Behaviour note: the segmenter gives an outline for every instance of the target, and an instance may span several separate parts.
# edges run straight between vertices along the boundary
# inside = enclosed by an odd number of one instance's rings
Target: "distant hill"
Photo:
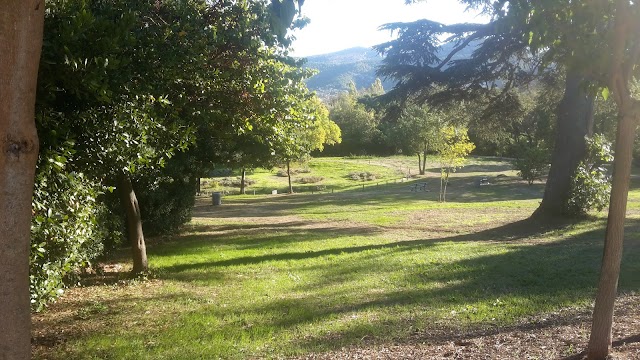
[[[348,90],[348,85],[350,81],[354,81],[358,90],[371,86],[377,77],[375,73],[383,58],[377,52],[370,48],[360,47],[356,47],[337,52],[307,57],[306,68],[317,69],[319,73],[307,80],[307,85],[310,90],[317,92],[321,99],[327,99]],[[452,58],[455,60],[471,56],[473,48],[466,48]],[[395,84],[395,81],[391,80],[387,80],[382,82],[385,90],[391,90]],[[441,53],[446,54],[449,48],[452,48],[453,44],[447,44]]]
[[[376,78],[375,73],[383,58],[370,48],[356,47],[332,53],[308,57],[305,67],[318,70],[320,72],[308,80],[307,85],[310,90],[316,91],[321,98],[326,99],[348,90],[348,84],[353,80],[357,89],[369,88]],[[394,81],[387,81],[382,83],[386,90],[392,89]]]

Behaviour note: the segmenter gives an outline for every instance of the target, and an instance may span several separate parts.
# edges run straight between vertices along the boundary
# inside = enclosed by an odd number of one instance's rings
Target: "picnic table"
[[[488,178],[486,177],[482,177],[476,180],[476,186],[480,187],[483,186],[488,185],[490,184]]]
[[[410,191],[415,192],[421,191],[425,191],[425,192],[429,191],[427,188],[427,183],[425,182],[421,182],[423,183],[415,183],[410,186]]]

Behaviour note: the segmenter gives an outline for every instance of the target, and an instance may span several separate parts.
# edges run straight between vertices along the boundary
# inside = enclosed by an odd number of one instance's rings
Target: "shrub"
[[[566,212],[571,215],[584,215],[590,210],[595,209],[600,211],[608,205],[611,188],[611,177],[607,170],[606,165],[613,160],[613,156],[611,148],[611,143],[607,141],[603,135],[596,134],[591,138],[586,138],[586,153],[585,157],[578,167],[575,174],[572,179],[570,194],[566,207]]]
[[[527,181],[529,185],[532,185],[535,180],[542,180],[542,177],[547,173],[549,164],[549,151],[546,149],[538,147],[522,147],[517,151],[518,157],[513,163],[514,168],[518,170],[518,174],[522,179]]]
[[[235,178],[224,178],[219,181],[219,184],[223,186],[230,187],[241,187],[242,178],[241,177],[237,177]],[[253,185],[257,182],[247,177],[245,177],[245,186],[249,186]]]
[[[102,254],[105,237],[121,235],[111,233],[103,228],[100,219],[109,216],[106,207],[95,201],[100,194],[100,187],[79,173],[65,171],[66,158],[57,154],[41,155],[37,171],[32,206],[30,273],[30,284],[31,304],[34,311],[39,311],[62,294],[65,283],[75,279],[82,268],[89,266],[92,260]]]
[[[307,168],[303,168],[303,169],[290,169],[291,175],[294,175],[304,173],[309,173],[312,171],[311,170]],[[288,177],[286,169],[279,169],[276,174],[279,177]]]
[[[179,176],[165,176],[154,180],[154,183],[150,184],[147,178],[136,182],[136,193],[140,206],[144,232],[149,236],[169,234],[179,230],[186,222],[190,221],[195,199],[196,187],[196,178]]]
[[[156,169],[155,171],[146,173],[136,179],[134,185],[140,206],[144,233],[151,236],[168,234],[174,232],[191,219],[192,210],[194,205],[197,186],[197,177],[190,172],[190,168],[182,153],[170,159],[163,168]]]
[[[324,178],[319,176],[311,176],[309,177],[302,177],[295,180],[295,182],[302,184],[308,184],[317,183],[323,180],[324,180]]]
[[[377,178],[375,174],[368,172],[350,172],[348,176],[349,179],[359,181],[372,181],[376,179]]]

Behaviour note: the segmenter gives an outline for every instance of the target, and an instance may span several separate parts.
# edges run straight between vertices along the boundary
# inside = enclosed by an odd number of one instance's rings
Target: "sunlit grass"
[[[221,207],[212,207],[206,199],[200,199],[192,222],[180,236],[150,242],[148,250],[153,269],[153,280],[79,288],[37,321],[35,326],[65,336],[65,342],[36,352],[36,358],[59,359],[213,359],[278,358],[371,343],[401,342],[414,336],[449,329],[455,332],[467,329],[508,326],[557,312],[578,312],[591,305],[599,267],[606,214],[599,213],[584,221],[550,224],[524,221],[540,203],[542,185],[529,186],[511,176],[497,179],[494,174],[507,172],[505,163],[492,160],[469,173],[459,172],[452,182],[450,202],[438,203],[431,192],[413,193],[405,183],[391,183],[363,190],[356,188],[334,193],[281,196],[226,196]],[[628,236],[619,288],[623,291],[640,290],[639,218],[633,217],[628,223]],[[490,174],[492,185],[480,188],[473,185],[475,174]],[[634,202],[640,199],[638,189],[629,196]]]

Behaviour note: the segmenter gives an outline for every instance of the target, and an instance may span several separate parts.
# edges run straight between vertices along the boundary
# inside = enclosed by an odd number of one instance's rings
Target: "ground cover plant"
[[[365,187],[351,186],[339,191],[290,195],[224,196],[223,206],[212,206],[210,197],[198,197],[193,220],[181,235],[151,239],[148,250],[153,271],[148,280],[127,279],[126,257],[113,259],[43,314],[34,316],[34,357],[44,359],[135,359],[355,358],[359,355],[375,358],[487,358],[555,358],[578,355],[586,344],[590,311],[598,275],[606,219],[604,213],[591,213],[587,219],[570,222],[527,220],[542,198],[543,184],[528,185],[512,170],[509,162],[490,158],[475,158],[451,177],[447,204],[436,201],[439,170],[434,166],[422,177]],[[622,296],[617,322],[628,326],[614,334],[614,340],[637,333],[640,256],[640,191],[636,182],[629,201],[627,236],[620,287]],[[408,157],[356,159],[360,168],[340,173],[342,159],[323,159],[310,163],[311,176],[321,176],[328,186],[344,181],[350,171],[399,174],[414,163]],[[622,358],[633,358],[640,347],[629,345],[622,346]],[[424,182],[431,191],[413,191],[411,184]],[[480,187],[475,184],[479,176],[487,177],[490,184]]]

